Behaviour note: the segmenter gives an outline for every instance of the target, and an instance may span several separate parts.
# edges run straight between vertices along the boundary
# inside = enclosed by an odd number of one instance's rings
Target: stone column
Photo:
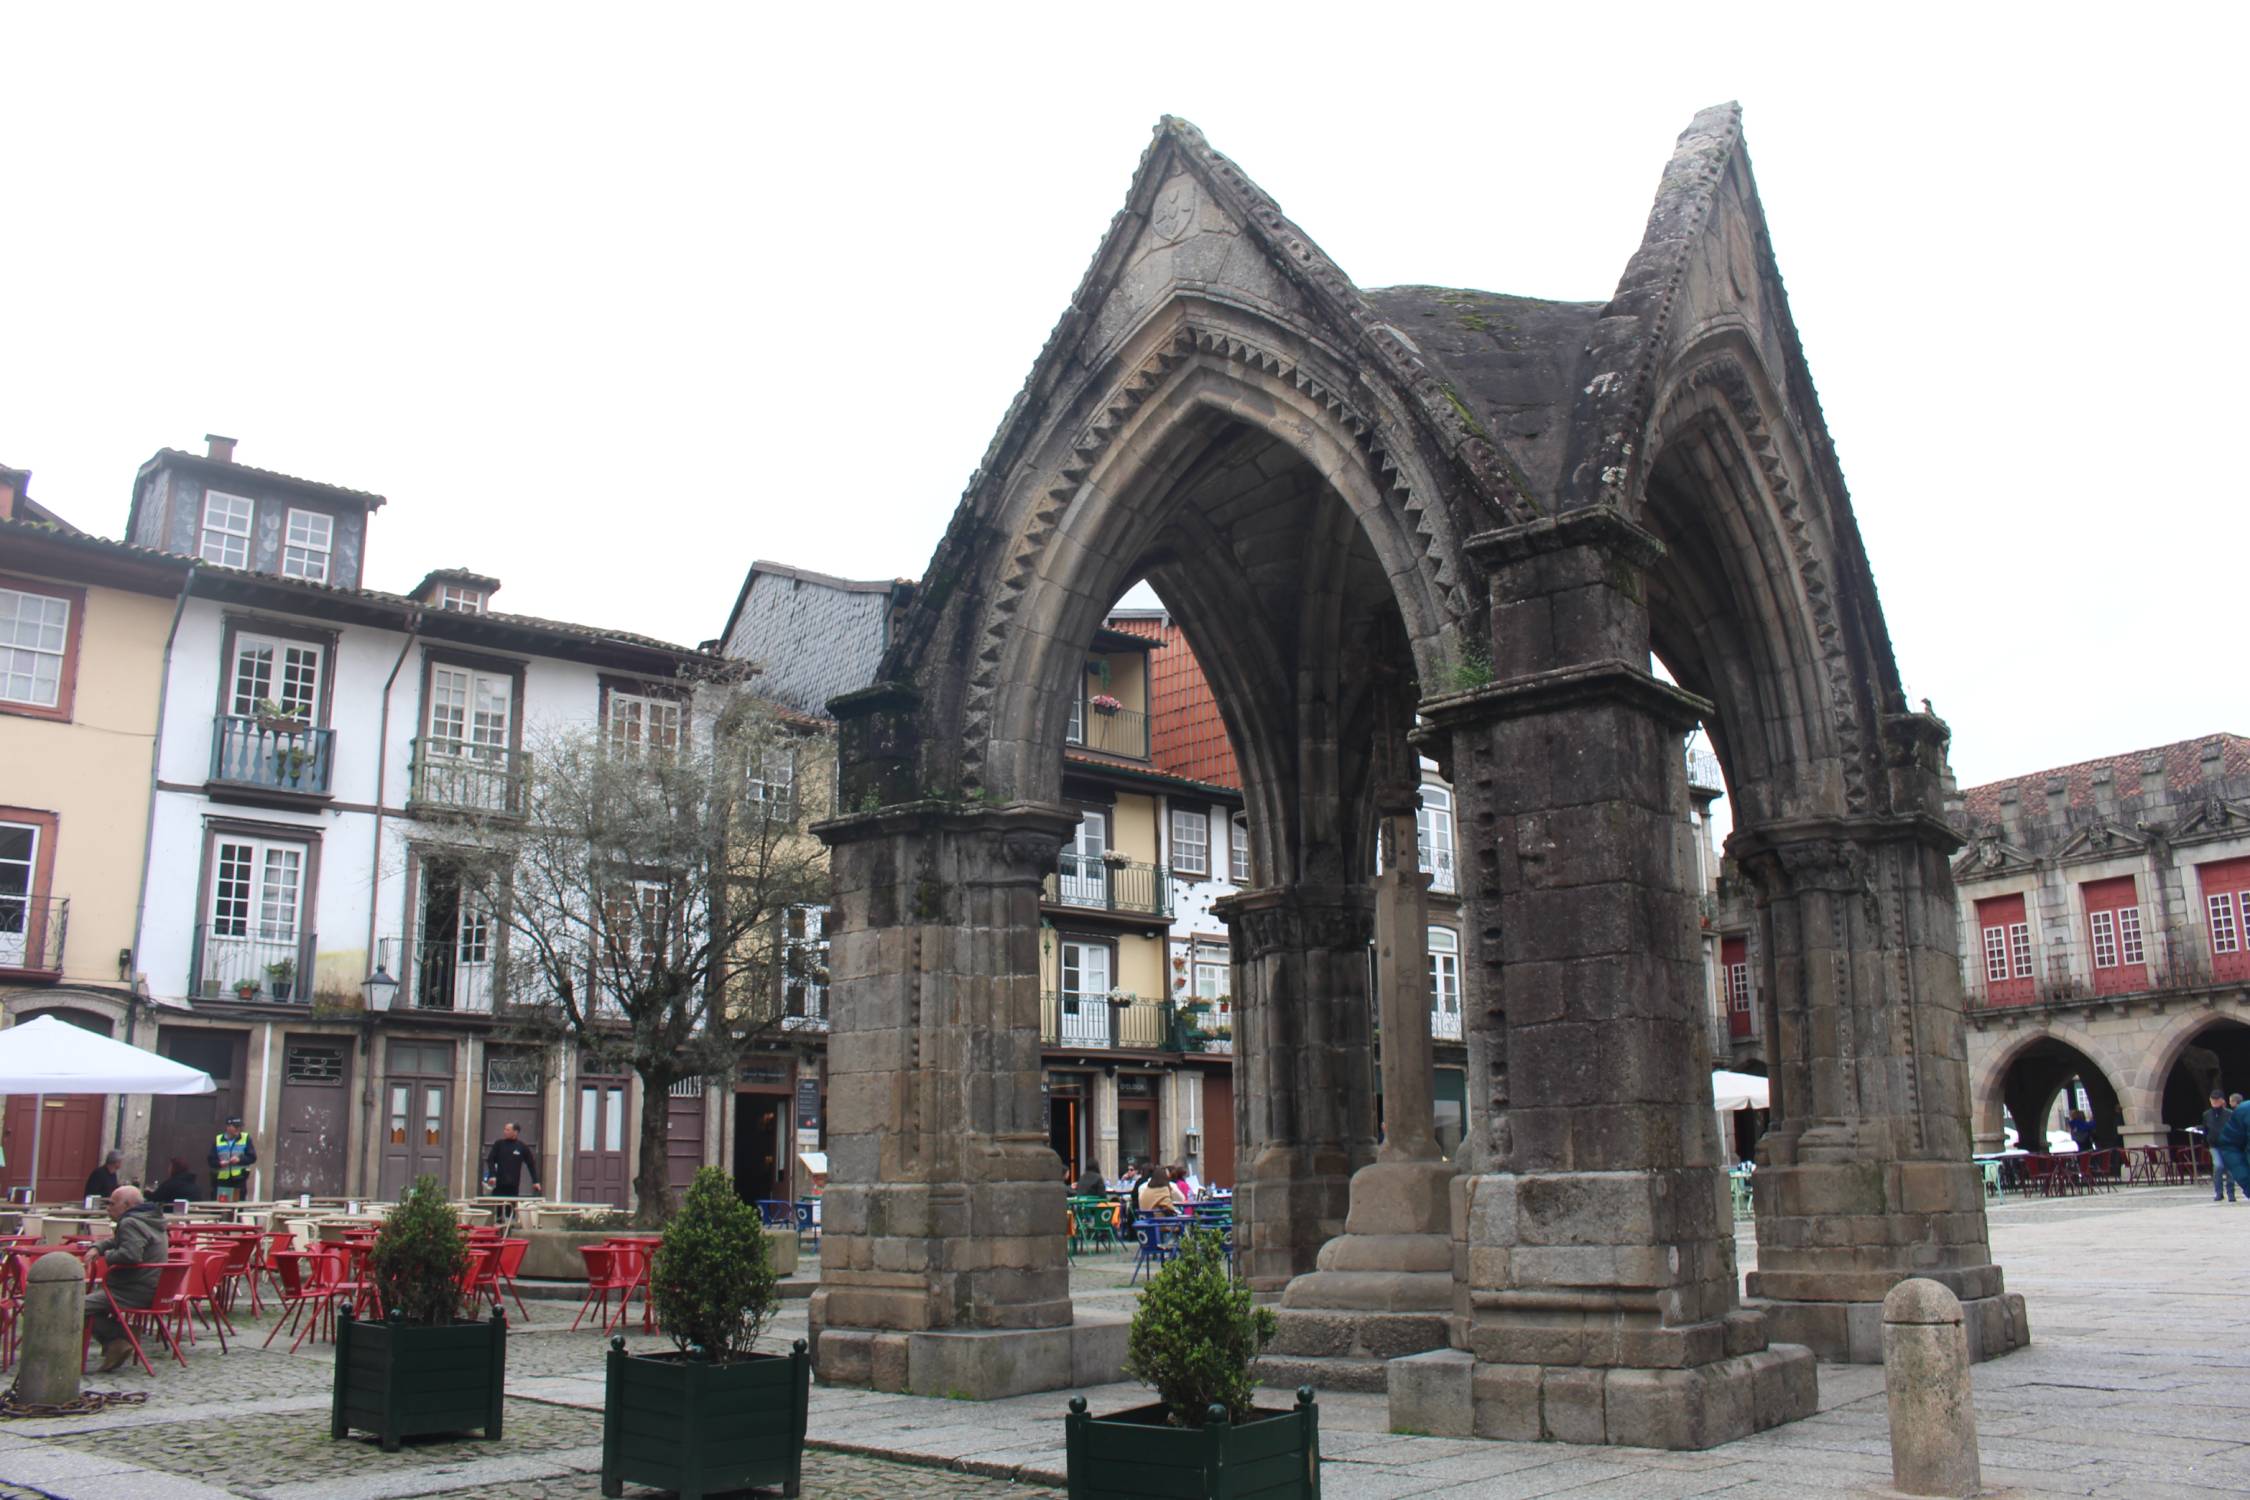
[[[1467,933],[1485,988],[1467,1022],[1486,1037],[1473,1090],[1491,1102],[1475,1172],[1453,1181],[1457,1289],[1451,1349],[1395,1362],[1391,1382],[1391,1425],[1452,1434],[1678,1448],[1705,1448],[1814,1410],[1814,1362],[1808,1350],[1768,1346],[1763,1318],[1738,1306],[1732,1223],[1711,1098],[1682,734],[1709,706],[1650,675],[1645,571],[1662,547],[1611,511],[1568,514],[1471,539],[1491,578],[1494,682],[1422,705],[1433,734],[1445,735],[1465,816]]]
[[[1384,1130],[1375,1161],[1352,1174],[1344,1234],[1319,1248],[1314,1272],[1293,1278],[1283,1292],[1276,1337],[1257,1371],[1264,1384],[1369,1391],[1385,1390],[1386,1360],[1446,1345],[1453,1292],[1449,1185],[1454,1170],[1439,1150],[1434,1130],[1434,1068],[1426,955],[1429,877],[1418,869],[1414,793],[1407,789],[1378,803],[1387,858],[1375,888],[1375,950]]]
[[[1368,946],[1371,934],[1371,902],[1365,889],[1292,885],[1224,897],[1213,909],[1229,924],[1234,986],[1237,1144],[1236,1243],[1238,1267],[1255,1291],[1277,1294],[1292,1277],[1313,1269],[1320,1247],[1345,1229],[1351,1174],[1374,1155]]]
[[[1879,1362],[1882,1299],[1901,1279],[1918,1276],[1941,1282],[1961,1300],[1975,1358],[2002,1353],[2029,1340],[2022,1298],[2006,1294],[1987,1242],[1982,1175],[1973,1164],[1968,1065],[1958,953],[1958,905],[1947,862],[1958,840],[1932,813],[1825,819],[1736,830],[1730,847],[1757,886],[1766,970],[1759,988],[1771,1039],[1774,1115],[1752,1179],[1760,1254],[1746,1286],[1779,1338],[1807,1345],[1825,1360]],[[1904,747],[1893,763],[1911,762],[1915,737],[1943,736],[1942,725],[1918,715],[1886,728]]]
[[[1073,1322],[1067,1279],[1062,1171],[1041,1127],[1038,894],[1075,816],[1060,807],[980,811],[924,802],[836,820],[817,829],[832,848],[829,1186],[824,1199],[823,1281],[809,1308],[816,1369],[823,1380],[926,1394],[961,1393],[983,1398],[1064,1387],[1122,1362],[1123,1319]]]

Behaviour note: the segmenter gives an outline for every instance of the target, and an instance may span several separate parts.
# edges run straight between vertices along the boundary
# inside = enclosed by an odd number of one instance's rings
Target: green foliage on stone
[[[410,1325],[439,1325],[454,1322],[461,1299],[460,1278],[468,1262],[467,1242],[454,1208],[435,1177],[425,1174],[417,1178],[382,1225],[369,1254],[369,1268],[382,1307]]]
[[[1468,691],[1488,685],[1494,680],[1494,668],[1489,652],[1472,646],[1464,651],[1460,660],[1448,669],[1440,691],[1449,692]]]
[[[1175,1426],[1201,1427],[1211,1404],[1224,1404],[1232,1420],[1240,1421],[1252,1412],[1254,1390],[1249,1365],[1275,1333],[1276,1319],[1269,1309],[1254,1306],[1250,1289],[1231,1274],[1221,1234],[1191,1230],[1182,1237],[1179,1256],[1159,1270],[1142,1294],[1130,1327],[1125,1371],[1154,1388]]]
[[[724,1361],[746,1356],[778,1305],[778,1279],[770,1260],[765,1232],[757,1210],[740,1198],[727,1171],[707,1165],[698,1171],[651,1262],[651,1291],[657,1323],[683,1354]]]

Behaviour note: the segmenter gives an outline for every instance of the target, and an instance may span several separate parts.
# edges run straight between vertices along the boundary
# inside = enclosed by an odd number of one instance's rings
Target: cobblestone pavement
[[[1986,1482],[2019,1497],[2094,1496],[2109,1500],[2250,1499],[2250,1351],[2239,1346],[2250,1298],[2238,1272],[2250,1210],[2212,1206],[2206,1189],[2131,1189],[2080,1200],[2010,1200],[1992,1206],[1993,1242],[2012,1287],[2030,1298],[2032,1348],[1975,1370]],[[591,1324],[568,1332],[576,1303],[539,1302],[511,1334],[504,1438],[427,1440],[385,1456],[370,1438],[328,1439],[329,1344],[259,1346],[272,1319],[244,1320],[228,1354],[206,1333],[183,1370],[164,1360],[153,1379],[135,1369],[91,1380],[95,1389],[147,1390],[149,1403],[92,1416],[0,1422],[0,1500],[378,1500],[421,1495],[519,1500],[597,1494],[604,1334]],[[1416,1438],[1390,1434],[1381,1397],[1323,1396],[1323,1489],[1329,1500],[1669,1497],[1786,1500],[1865,1495],[1888,1478],[1887,1419],[1879,1369],[1823,1366],[1817,1416],[1712,1452],[1691,1454]],[[1062,1392],[977,1404],[816,1387],[804,1493],[855,1500],[1059,1498]],[[1070,1278],[1080,1306],[1126,1309],[1132,1302],[1129,1257],[1081,1257]],[[786,1303],[763,1343],[776,1351],[804,1333],[805,1303]],[[1138,1388],[1113,1385],[1088,1392],[1098,1411],[1146,1399]],[[632,1348],[664,1348],[663,1338],[633,1328]],[[1744,1267],[1755,1263],[1748,1225],[1737,1239]]]

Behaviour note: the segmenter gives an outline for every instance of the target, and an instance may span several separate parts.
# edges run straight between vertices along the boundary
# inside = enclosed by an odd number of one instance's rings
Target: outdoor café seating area
[[[1066,1201],[1068,1253],[1074,1264],[1083,1257],[1133,1256],[1130,1282],[1136,1282],[1178,1255],[1181,1238],[1191,1231],[1220,1233],[1230,1264],[1233,1257],[1233,1194],[1213,1189],[1188,1201],[1180,1214],[1154,1214],[1138,1210],[1132,1190],[1122,1190],[1096,1195],[1071,1195]]]
[[[392,1204],[343,1199],[303,1198],[270,1203],[192,1202],[167,1212],[168,1253],[147,1307],[116,1309],[141,1368],[154,1375],[151,1355],[187,1366],[190,1354],[212,1345],[225,1354],[242,1314],[275,1314],[263,1342],[267,1347],[287,1332],[292,1352],[310,1341],[333,1341],[340,1316],[382,1317],[382,1306],[367,1260]],[[544,1216],[574,1221],[617,1212],[606,1205],[545,1203],[538,1200],[476,1199],[454,1204],[470,1250],[458,1284],[464,1316],[504,1307],[513,1321],[532,1321],[516,1282],[530,1241],[515,1231]],[[16,1360],[27,1272],[33,1260],[57,1250],[80,1257],[115,1231],[105,1212],[75,1204],[22,1207],[0,1215],[0,1370]],[[89,1290],[105,1280],[106,1263],[98,1255],[86,1259]],[[637,1261],[637,1284],[646,1306],[646,1244]],[[619,1235],[619,1241],[653,1241],[653,1237]]]
[[[2178,1186],[2210,1181],[2210,1151],[2198,1145],[2152,1145],[2079,1151],[2041,1152],[2011,1152],[1975,1158],[1984,1174],[1988,1197],[2004,1197],[2012,1193],[2051,1197],[2107,1192],[2134,1186]]]

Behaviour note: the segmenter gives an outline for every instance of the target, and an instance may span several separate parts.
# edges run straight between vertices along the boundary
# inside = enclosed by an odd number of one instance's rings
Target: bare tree
[[[517,818],[480,813],[461,859],[465,878],[502,932],[500,1010],[519,1035],[577,1046],[600,1062],[629,1067],[644,1089],[634,1186],[639,1218],[652,1223],[669,1209],[667,1091],[681,1079],[730,1075],[749,1050],[781,1026],[790,909],[827,904],[825,851],[804,829],[805,793],[797,773],[806,737],[736,682],[682,682],[679,697],[638,699],[598,729],[549,734],[533,747]]]

